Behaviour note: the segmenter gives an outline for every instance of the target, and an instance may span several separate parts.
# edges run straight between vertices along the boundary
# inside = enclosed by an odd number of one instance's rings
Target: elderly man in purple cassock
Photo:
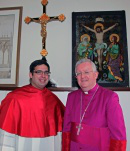
[[[96,82],[98,75],[95,64],[91,60],[87,59],[82,59],[77,62],[75,69],[77,81],[80,87],[80,89],[70,93],[67,100],[66,109],[64,118],[64,122],[62,138],[62,151],[126,151],[126,130],[122,110],[119,101],[118,95],[114,92],[108,89],[99,86]]]

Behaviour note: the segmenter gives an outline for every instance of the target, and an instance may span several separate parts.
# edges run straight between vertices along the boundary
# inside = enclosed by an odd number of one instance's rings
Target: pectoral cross
[[[46,14],[46,6],[48,2],[48,0],[41,0],[41,4],[43,5],[43,13],[40,17],[34,18],[26,17],[24,21],[26,22],[24,23],[30,24],[28,23],[33,22],[41,24],[41,29],[42,43],[42,49],[43,49],[40,54],[43,56],[46,56],[48,53],[45,48],[46,46],[46,41],[47,33],[46,29],[47,23],[54,20],[58,20],[62,22],[63,21],[65,20],[65,16],[62,14],[58,16],[54,16],[50,17]]]
[[[81,129],[83,129],[82,125],[81,124],[80,122],[78,126],[75,127],[79,130],[77,130],[77,135],[79,135]]]

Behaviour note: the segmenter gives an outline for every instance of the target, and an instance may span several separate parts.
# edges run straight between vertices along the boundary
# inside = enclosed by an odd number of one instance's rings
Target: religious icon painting
[[[75,65],[77,61],[83,58],[88,58],[92,60],[95,64],[99,73],[99,75],[97,81],[99,85],[107,87],[128,87],[129,85],[129,81],[128,60],[127,39],[126,30],[126,26],[125,11],[121,10],[123,11],[109,11],[87,12],[73,12],[72,15],[72,85],[73,87],[77,86],[75,75]]]

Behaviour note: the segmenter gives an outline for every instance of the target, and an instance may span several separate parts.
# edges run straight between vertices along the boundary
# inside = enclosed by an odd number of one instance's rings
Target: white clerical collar
[[[96,83],[90,90],[83,92],[86,94],[88,94],[88,91],[92,90],[96,85]]]
[[[86,92],[83,93],[88,94],[87,90]]]

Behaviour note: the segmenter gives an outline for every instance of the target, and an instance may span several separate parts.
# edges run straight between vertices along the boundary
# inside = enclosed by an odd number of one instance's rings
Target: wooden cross
[[[48,53],[46,50],[46,41],[47,33],[46,29],[47,23],[51,22],[49,21],[57,20],[61,21],[61,22],[65,20],[65,18],[64,14],[60,14],[59,16],[55,16],[49,17],[46,13],[46,6],[48,2],[48,0],[41,0],[41,4],[43,5],[43,14],[39,17],[35,18],[31,18],[27,16],[24,21],[26,22],[24,23],[30,24],[28,23],[33,22],[41,24],[41,29],[42,43],[42,51],[40,53],[44,58]]]

